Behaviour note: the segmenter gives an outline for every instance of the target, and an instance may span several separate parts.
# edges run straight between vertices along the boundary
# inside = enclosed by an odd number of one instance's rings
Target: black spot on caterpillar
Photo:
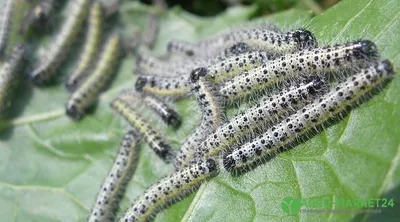
[[[7,47],[10,31],[12,24],[13,4],[14,0],[5,0],[2,5],[0,17],[0,57],[2,57]]]
[[[89,0],[75,0],[71,2],[72,6],[68,17],[61,27],[55,38],[50,45],[45,55],[41,56],[33,71],[29,73],[29,77],[35,85],[41,85],[49,81],[51,77],[55,74],[55,72],[65,59],[68,52],[72,43],[75,39],[80,30],[88,12]]]
[[[75,90],[75,89],[81,81],[87,77],[88,69],[93,62],[96,57],[102,39],[101,34],[102,36],[102,26],[103,20],[102,15],[102,11],[101,7],[99,3],[94,3],[90,9],[90,13],[88,21],[88,30],[86,34],[86,38],[83,51],[82,51],[76,67],[69,77],[66,83],[66,87],[71,91]]]
[[[158,182],[149,187],[146,191],[135,200],[131,208],[127,210],[119,221],[124,222],[148,221],[158,213],[170,205],[182,199],[199,188],[202,183],[218,174],[219,168],[218,163],[213,159],[209,158],[209,159],[197,163],[182,169],[162,179]]]
[[[138,136],[134,130],[129,130],[124,136],[121,142],[119,150],[115,160],[105,180],[97,197],[88,220],[88,221],[93,222],[114,221],[114,213],[118,206],[119,201],[125,189],[126,184],[128,183],[132,176],[136,168],[139,151],[137,144],[138,140]]]
[[[220,91],[221,95],[227,100],[236,100],[250,95],[264,88],[281,81],[293,78],[300,74],[304,74],[308,75],[312,73],[338,71],[350,68],[356,68],[363,64],[370,64],[375,61],[379,56],[376,45],[368,40],[362,40],[341,45],[337,45],[330,47],[325,47],[308,50],[304,50],[293,54],[288,54],[270,61],[260,67],[246,71],[242,74],[223,84]]]
[[[169,144],[165,142],[161,135],[145,120],[137,113],[135,112],[134,108],[129,105],[128,102],[123,100],[124,99],[117,98],[110,104],[112,108],[116,111],[123,117],[137,130],[140,135],[142,135],[147,144],[149,144],[150,148],[162,159],[168,163],[173,158],[174,154]]]
[[[219,155],[220,152],[225,150],[236,143],[255,136],[257,132],[261,132],[269,125],[293,112],[310,103],[315,99],[319,97],[322,93],[326,91],[327,84],[322,81],[318,76],[312,76],[300,83],[294,83],[289,87],[270,96],[265,96],[261,98],[257,104],[249,108],[242,113],[233,117],[226,123],[217,128],[215,132],[206,138],[196,152],[196,159],[206,157]]]
[[[191,89],[194,94],[197,101],[199,107],[202,113],[202,119],[200,124],[189,137],[186,138],[179,151],[174,161],[174,165],[176,169],[180,169],[184,166],[187,166],[194,156],[195,151],[202,141],[220,125],[222,121],[221,114],[222,116],[222,108],[218,96],[216,92],[208,82],[203,78],[207,71],[203,68],[198,68],[193,71],[190,76]]]
[[[2,65],[0,69],[0,112],[8,108],[11,102],[12,91],[15,87],[16,83],[20,80],[17,78],[22,76],[18,72],[21,67],[21,63],[23,62],[26,50],[26,46],[23,44],[17,44],[14,48],[9,59],[4,63]]]
[[[349,77],[344,81],[332,89],[322,97],[311,104],[298,111],[281,122],[268,129],[267,131],[250,142],[243,144],[238,149],[234,149],[224,154],[223,159],[224,168],[229,171],[237,172],[255,164],[260,161],[277,152],[280,148],[289,144],[312,129],[316,129],[316,127],[332,117],[344,111],[347,106],[351,105],[362,97],[367,95],[373,89],[388,79],[392,78],[394,74],[393,66],[387,59],[366,69],[360,70],[359,73]]]
[[[96,65],[96,67],[86,80],[83,83],[72,95],[67,105],[66,111],[67,115],[76,120],[80,119],[84,113],[84,111],[88,108],[94,103],[98,96],[108,83],[112,77],[114,69],[117,63],[120,51],[120,37],[117,35],[113,35],[106,43],[102,52],[99,60]]]

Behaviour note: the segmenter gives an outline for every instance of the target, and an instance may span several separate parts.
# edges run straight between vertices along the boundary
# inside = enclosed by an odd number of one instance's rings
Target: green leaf
[[[383,196],[399,198],[400,170],[398,164],[400,160],[400,96],[400,81],[398,75],[383,91],[355,109],[342,120],[292,150],[282,153],[272,160],[241,176],[235,178],[222,170],[219,176],[202,186],[198,192],[168,209],[156,217],[157,221],[176,221],[181,219],[193,221],[308,220],[338,220],[365,219],[364,215],[350,214],[288,214],[281,209],[283,205],[297,202],[285,197],[301,198],[322,197],[375,198]],[[113,112],[108,105],[121,89],[133,86],[132,71],[134,67],[134,57],[129,55],[121,63],[117,76],[107,92],[102,95],[96,108],[80,122],[73,122],[63,114],[69,95],[62,85],[34,89],[27,83],[23,83],[11,110],[12,119],[0,121],[0,214],[1,221],[84,221],[87,217],[100,186],[111,165],[123,133],[129,128],[128,124]],[[399,15],[400,7],[396,0],[345,0],[319,16],[312,18],[310,12],[291,10],[261,19],[278,25],[287,29],[301,27],[306,27],[314,32],[322,44],[350,41],[361,38],[375,40],[382,53],[382,57],[392,60],[396,68],[400,68],[400,38],[396,35],[400,29]],[[217,17],[203,18],[189,14],[178,8],[173,8],[163,15],[161,26],[155,47],[155,53],[162,53],[170,39],[181,39],[196,41],[227,27],[247,21],[256,9],[251,7],[233,7]],[[165,164],[143,143],[137,170],[122,200],[119,216],[145,188],[173,170],[172,166]],[[176,107],[183,116],[183,126],[177,131],[163,126],[159,121],[154,123],[161,129],[166,131],[168,139],[177,147],[201,119],[194,101],[190,99],[177,103]],[[125,32],[133,27],[144,27],[149,7],[136,2],[124,1],[118,25]],[[379,215],[374,215],[371,219],[387,219],[395,210],[387,208]],[[64,77],[73,66],[74,62],[69,62],[63,69]]]

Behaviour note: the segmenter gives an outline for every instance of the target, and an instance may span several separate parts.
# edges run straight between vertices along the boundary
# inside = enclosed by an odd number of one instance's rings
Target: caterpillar
[[[166,162],[170,162],[170,161],[174,155],[174,153],[168,143],[166,143],[159,133],[137,113],[135,112],[134,108],[129,105],[128,102],[120,98],[118,98],[111,102],[110,106],[129,122],[143,137],[146,142],[150,147],[156,154],[158,156]]]
[[[122,222],[146,221],[150,221],[157,213],[191,193],[195,191],[205,181],[217,175],[219,170],[218,164],[213,158],[209,158],[175,172],[149,187],[146,191],[135,200],[131,208],[126,211],[120,220]]]
[[[204,78],[206,71],[204,68],[198,68],[193,71],[190,76],[190,81],[192,86],[191,89],[194,94],[198,104],[202,112],[202,119],[200,124],[188,138],[186,138],[178,153],[174,161],[174,165],[176,169],[180,169],[182,166],[186,166],[193,159],[194,155],[195,148],[198,147],[201,142],[221,124],[222,120],[221,121],[222,110],[218,96],[215,92],[216,90],[213,89]]]
[[[240,54],[227,59],[221,61],[208,67],[206,76],[210,80],[212,79],[213,82],[220,82],[224,80],[232,77],[241,72],[258,66],[266,62],[272,58],[270,54],[264,51],[252,51]]]
[[[190,90],[190,87],[186,75],[183,75],[175,77],[164,77],[149,75],[140,75],[137,79],[135,85],[135,90],[138,92],[143,92],[161,96],[167,96],[179,98],[188,94]]]
[[[259,136],[251,142],[246,143],[239,148],[229,151],[223,155],[223,163],[226,170],[235,172],[239,171],[247,166],[251,166],[267,156],[272,154],[282,147],[296,141],[299,136],[303,135],[308,131],[313,129],[335,115],[341,113],[348,106],[355,102],[360,98],[365,95],[385,80],[394,77],[394,72],[393,67],[389,60],[385,60],[363,70],[358,73],[349,77],[343,82],[339,84],[318,100],[298,111],[281,122],[268,129],[265,133]]]
[[[4,4],[1,11],[0,20],[0,57],[2,57],[7,47],[9,35],[10,35],[10,31],[12,24],[13,4],[14,0],[6,0],[2,2]]]
[[[183,64],[179,63],[180,64],[175,65],[175,63],[172,64],[168,61],[152,56],[147,53],[142,53],[137,57],[136,61],[137,71],[139,73],[145,73],[149,75],[168,76],[174,76],[181,68]],[[188,63],[192,63],[191,61]]]
[[[236,61],[231,61],[231,57],[236,55],[237,56],[250,50],[249,46],[245,43],[240,42],[224,50],[224,51],[214,58],[206,61],[190,64],[176,72],[177,74],[173,76],[140,75],[137,80],[135,86],[136,91],[141,92],[145,92],[161,96],[169,96],[178,98],[188,94],[190,90],[190,88],[186,73],[190,73],[194,68],[207,66],[208,64],[212,64],[218,61],[223,61],[227,60],[227,64],[232,62],[232,68],[234,63],[238,66],[238,70],[240,70],[240,63],[236,64]],[[158,74],[166,69],[170,71],[175,68],[166,67],[168,66],[150,57],[140,57],[137,65],[143,69],[152,70],[154,74]],[[262,52],[254,52],[261,61],[264,58],[270,58]],[[214,75],[213,74],[209,74],[210,78]],[[218,65],[214,66],[216,70]]]
[[[99,3],[94,3],[90,9],[90,13],[88,21],[88,30],[86,34],[86,39],[84,44],[84,48],[80,56],[78,65],[69,77],[66,83],[66,87],[71,91],[75,89],[81,80],[87,76],[88,69],[96,57],[101,40],[102,30],[103,16],[102,9]]]
[[[118,58],[120,51],[120,39],[119,35],[112,35],[106,43],[94,70],[89,76],[82,84],[72,95],[67,105],[66,114],[75,120],[79,120],[83,115],[85,110],[91,106],[94,103],[98,96],[108,83],[112,77],[114,69],[117,64]]]
[[[184,64],[180,63],[177,66],[175,63],[171,64],[171,63],[149,55],[144,54],[140,55],[136,61],[137,68],[139,73],[145,73],[151,75],[155,75],[174,76],[183,75],[191,72],[195,68],[204,66],[206,67],[210,66],[215,69],[221,69],[225,67],[218,67],[218,63],[220,66],[225,60],[229,60],[231,57],[240,55],[247,52],[254,51],[250,48],[248,44],[240,42],[225,49],[220,53],[214,57],[206,59],[194,60],[183,60]],[[256,56],[260,56],[257,53],[253,52]],[[260,54],[265,54],[264,52],[260,52]],[[270,56],[265,56],[267,59]],[[232,64],[235,64],[234,60]]]
[[[39,26],[43,27],[48,21],[53,9],[54,5],[54,0],[42,0],[37,4],[33,7],[31,9],[28,13],[24,16],[22,24],[21,24],[19,32],[23,34],[33,26]]]
[[[305,50],[292,54],[285,55],[269,62],[255,69],[249,70],[225,83],[223,85],[220,90],[221,95],[227,100],[236,100],[250,95],[270,85],[295,76],[300,73],[307,74],[319,72],[325,72],[342,70],[348,68],[355,68],[362,64],[370,64],[379,57],[376,45],[372,42],[367,40],[363,40],[340,45],[336,45],[332,47],[327,47]]]
[[[99,222],[114,221],[114,211],[117,209],[119,200],[121,195],[124,191],[126,185],[132,176],[136,168],[139,150],[137,145],[138,141],[138,136],[134,130],[129,130],[124,136],[121,142],[118,152],[117,156],[109,173],[105,180],[97,197],[88,220],[90,222]]]
[[[176,111],[163,101],[157,97],[146,95],[143,100],[145,104],[149,107],[156,113],[157,113],[166,124],[176,127],[180,125],[181,121],[181,119],[179,115]]]
[[[147,110],[139,110],[143,107],[143,103],[147,107],[151,109],[156,115],[160,117],[165,124],[175,127],[179,126],[181,122],[181,119],[178,113],[168,104],[164,101],[156,96],[137,93],[135,90],[127,89],[122,91],[119,97],[120,98],[126,101],[129,101],[131,106],[134,106],[138,112],[147,112]]]
[[[207,137],[198,148],[195,155],[196,159],[204,157],[220,155],[219,153],[242,140],[255,132],[261,132],[263,128],[279,119],[291,113],[292,110],[296,110],[310,103],[321,95],[326,89],[327,84],[317,76],[312,76],[299,83],[294,83],[289,87],[273,95],[262,97],[257,104],[249,108],[242,113],[233,117],[226,123],[217,128],[215,132]]]
[[[255,29],[241,29],[207,40],[202,41],[197,44],[193,44],[182,41],[172,41],[168,44],[167,49],[170,52],[183,52],[188,56],[207,57],[211,56],[222,49],[239,42],[247,43],[250,47],[280,55],[281,54],[291,53],[299,50],[317,47],[317,42],[315,37],[309,30],[301,29],[285,33],[273,31],[267,28],[259,29]]]
[[[215,51],[221,50],[218,48],[211,46],[213,42],[215,46],[223,44],[219,42],[223,37],[234,33],[238,31],[247,30],[267,29],[272,31],[279,32],[279,31],[275,26],[268,24],[260,24],[256,25],[252,24],[248,24],[238,28],[228,29],[221,32],[223,33],[218,34],[214,37],[210,39],[201,41],[197,44],[209,45],[210,46],[208,50],[212,49],[212,51],[208,52],[204,48],[198,49],[197,45],[192,43],[187,42],[182,40],[172,40],[168,43],[167,47],[167,51],[171,53],[185,54],[187,56],[193,56],[196,54],[193,52],[197,51],[196,56],[201,56],[208,57]],[[241,42],[242,44],[246,44],[249,48],[248,44]]]
[[[22,44],[17,44],[14,48],[8,61],[2,64],[2,66],[0,69],[0,112],[4,110],[9,107],[11,98],[10,99],[11,90],[14,88],[15,84],[18,80],[17,76],[21,76],[16,72],[20,71],[18,70],[21,66],[21,62],[23,61],[26,50],[26,45]]]
[[[55,74],[55,72],[62,63],[66,57],[71,45],[76,38],[86,17],[88,11],[89,5],[90,0],[77,0],[75,1],[71,1],[72,6],[70,10],[69,16],[63,24],[60,29],[55,38],[48,48],[48,52],[42,56],[40,58],[35,67],[33,71],[29,73],[29,77],[35,85],[41,85],[49,81],[51,77]]]

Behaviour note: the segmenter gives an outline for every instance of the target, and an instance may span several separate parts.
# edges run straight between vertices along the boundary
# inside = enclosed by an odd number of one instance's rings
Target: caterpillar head
[[[206,165],[210,172],[216,171],[217,169],[217,164],[215,160],[211,158],[208,158],[206,161]]]
[[[208,71],[205,67],[199,67],[201,68],[197,68],[192,71],[190,75],[190,82],[193,83],[197,82],[200,78],[201,77],[203,77],[207,75]]]
[[[71,104],[73,105],[68,104],[66,111],[66,114],[72,119],[78,121],[76,120],[80,120],[83,114],[83,113],[80,112],[76,104]]]
[[[378,65],[377,63],[377,70],[384,74],[385,76],[385,73],[387,78],[388,78],[392,77],[395,72],[394,68],[392,64],[389,60],[385,60],[381,61]]]
[[[39,72],[35,71],[33,71],[33,72],[29,74],[29,77],[34,85],[39,86],[43,86],[47,81],[47,79],[39,74]]]
[[[143,76],[139,76],[135,84],[135,90],[139,92],[143,91],[143,89],[147,82],[147,79]]]
[[[168,113],[167,115],[163,115],[162,118],[168,125],[174,126],[176,127],[180,125],[181,121],[181,120],[178,114],[173,110],[168,108]]]
[[[167,163],[170,163],[173,159],[175,155],[175,153],[172,149],[170,145],[163,141],[160,141],[159,144],[158,144],[161,149],[157,150],[154,150],[157,155]]]
[[[249,51],[250,49],[250,48],[248,44],[243,42],[238,42],[240,43],[235,44],[229,48],[229,50],[231,53],[236,55],[245,53]]]
[[[379,58],[379,53],[376,44],[371,41],[367,40],[362,40],[358,42],[356,42],[356,44],[358,43],[359,47],[356,47],[353,52],[355,56],[359,59],[368,59],[375,60]]]
[[[228,171],[231,171],[235,165],[235,161],[233,157],[229,151],[228,153],[224,154],[223,160],[223,164],[224,168]]]
[[[33,20],[36,21],[37,21],[41,24],[45,24],[47,21],[47,20],[49,13],[50,9],[49,7],[45,7],[48,5],[44,5],[47,3],[42,3],[38,5],[34,8],[33,15]]]
[[[294,39],[297,43],[298,44],[300,49],[314,48],[318,46],[318,45],[317,41],[315,37],[310,31],[304,29],[301,29],[294,31],[292,35]]]
[[[310,83],[307,89],[310,94],[314,95],[321,91],[326,85],[324,81],[318,76],[312,76],[308,78],[307,81],[308,82],[312,83],[311,85]]]
[[[71,90],[71,92],[75,90],[77,85],[78,85],[78,81],[79,83],[78,79],[73,79],[69,81],[68,80],[65,84],[65,86],[70,92]]]

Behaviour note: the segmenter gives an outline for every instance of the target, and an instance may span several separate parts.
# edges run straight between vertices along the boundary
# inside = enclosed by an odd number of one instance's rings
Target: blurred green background
[[[190,0],[165,0],[165,3],[170,7],[178,5],[184,9],[192,13],[205,16],[208,15],[215,15],[227,9],[227,7],[241,4],[242,5],[258,5],[258,10],[254,16],[265,15],[291,8],[310,9],[316,13],[319,13],[335,4],[341,0]],[[160,0],[140,0],[147,4],[150,4],[160,2]]]

